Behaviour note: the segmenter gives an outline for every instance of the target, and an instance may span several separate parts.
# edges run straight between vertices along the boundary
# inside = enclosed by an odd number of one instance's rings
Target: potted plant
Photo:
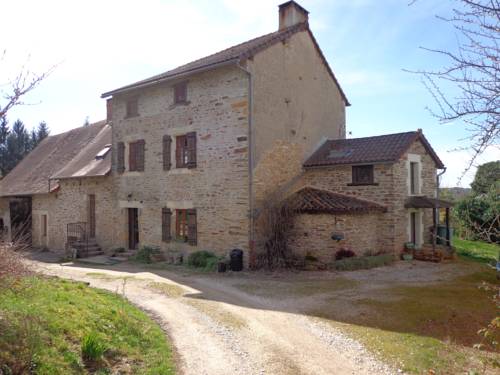
[[[413,260],[413,252],[415,248],[415,244],[412,242],[406,242],[404,246],[404,251],[402,254],[402,259],[406,261],[410,261]]]

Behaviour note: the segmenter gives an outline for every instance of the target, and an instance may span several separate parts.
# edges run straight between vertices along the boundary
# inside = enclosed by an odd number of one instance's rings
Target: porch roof
[[[386,207],[377,203],[364,200],[346,195],[318,189],[310,187],[306,187],[293,194],[288,200],[289,207],[296,212],[305,213],[319,213],[342,214],[356,213],[379,212],[386,212]]]
[[[405,208],[451,208],[454,204],[451,202],[428,197],[424,196],[413,196],[408,198],[405,202]]]

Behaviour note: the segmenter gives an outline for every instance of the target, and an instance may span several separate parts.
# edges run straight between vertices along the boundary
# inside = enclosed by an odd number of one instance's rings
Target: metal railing
[[[87,224],[86,222],[78,222],[76,223],[71,223],[67,224],[67,243],[69,246],[75,243],[75,242],[88,243]]]

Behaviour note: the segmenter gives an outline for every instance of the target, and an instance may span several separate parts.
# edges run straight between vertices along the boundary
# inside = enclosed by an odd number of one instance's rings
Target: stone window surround
[[[178,127],[169,129],[166,134],[172,138],[171,149],[171,162],[172,168],[164,173],[168,175],[189,174],[194,174],[194,168],[192,169],[186,167],[180,168],[176,168],[176,162],[175,158],[177,145],[175,140],[177,136],[184,135],[188,133],[196,131],[193,125],[186,126]],[[167,205],[167,207],[172,209],[174,208]],[[193,208],[192,206],[188,208]]]
[[[186,210],[195,208],[193,201],[185,200],[180,201],[167,201],[166,206],[172,211],[171,230],[172,239],[171,242],[178,242],[185,243],[186,241],[181,240],[177,239],[177,235],[176,231],[177,225],[177,210]]]
[[[424,217],[422,209],[409,209],[407,214],[407,238],[408,242],[411,242],[411,213],[417,213],[416,218],[417,216],[417,239],[416,237],[417,243],[415,244],[416,248],[421,248],[424,243],[424,226],[423,217]]]
[[[410,196],[415,196],[422,195],[423,182],[422,179],[422,168],[421,155],[415,154],[409,154],[408,153],[406,162],[407,176],[407,194]],[[418,190],[416,194],[412,194],[411,191],[411,163],[413,162],[418,164]]]

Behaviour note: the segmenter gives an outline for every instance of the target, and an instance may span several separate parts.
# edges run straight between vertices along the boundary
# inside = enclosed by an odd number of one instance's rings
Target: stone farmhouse
[[[0,182],[0,228],[9,239],[16,237],[16,229],[28,219],[33,245],[62,251],[74,242],[81,256],[120,248],[135,250],[142,246],[154,246],[164,251],[185,254],[198,250],[208,250],[224,255],[234,248],[242,248],[248,265],[262,249],[264,240],[258,230],[259,213],[268,200],[290,198],[297,214],[288,241],[291,248],[299,254],[311,253],[328,262],[340,247],[348,247],[359,253],[372,250],[399,253],[407,241],[421,247],[429,241],[437,206],[450,207],[436,199],[437,170],[445,167],[421,131],[346,140],[346,108],[349,102],[308,26],[308,12],[293,0],[279,6],[279,30],[149,78],[102,94],[107,100],[107,120],[49,137]]]

